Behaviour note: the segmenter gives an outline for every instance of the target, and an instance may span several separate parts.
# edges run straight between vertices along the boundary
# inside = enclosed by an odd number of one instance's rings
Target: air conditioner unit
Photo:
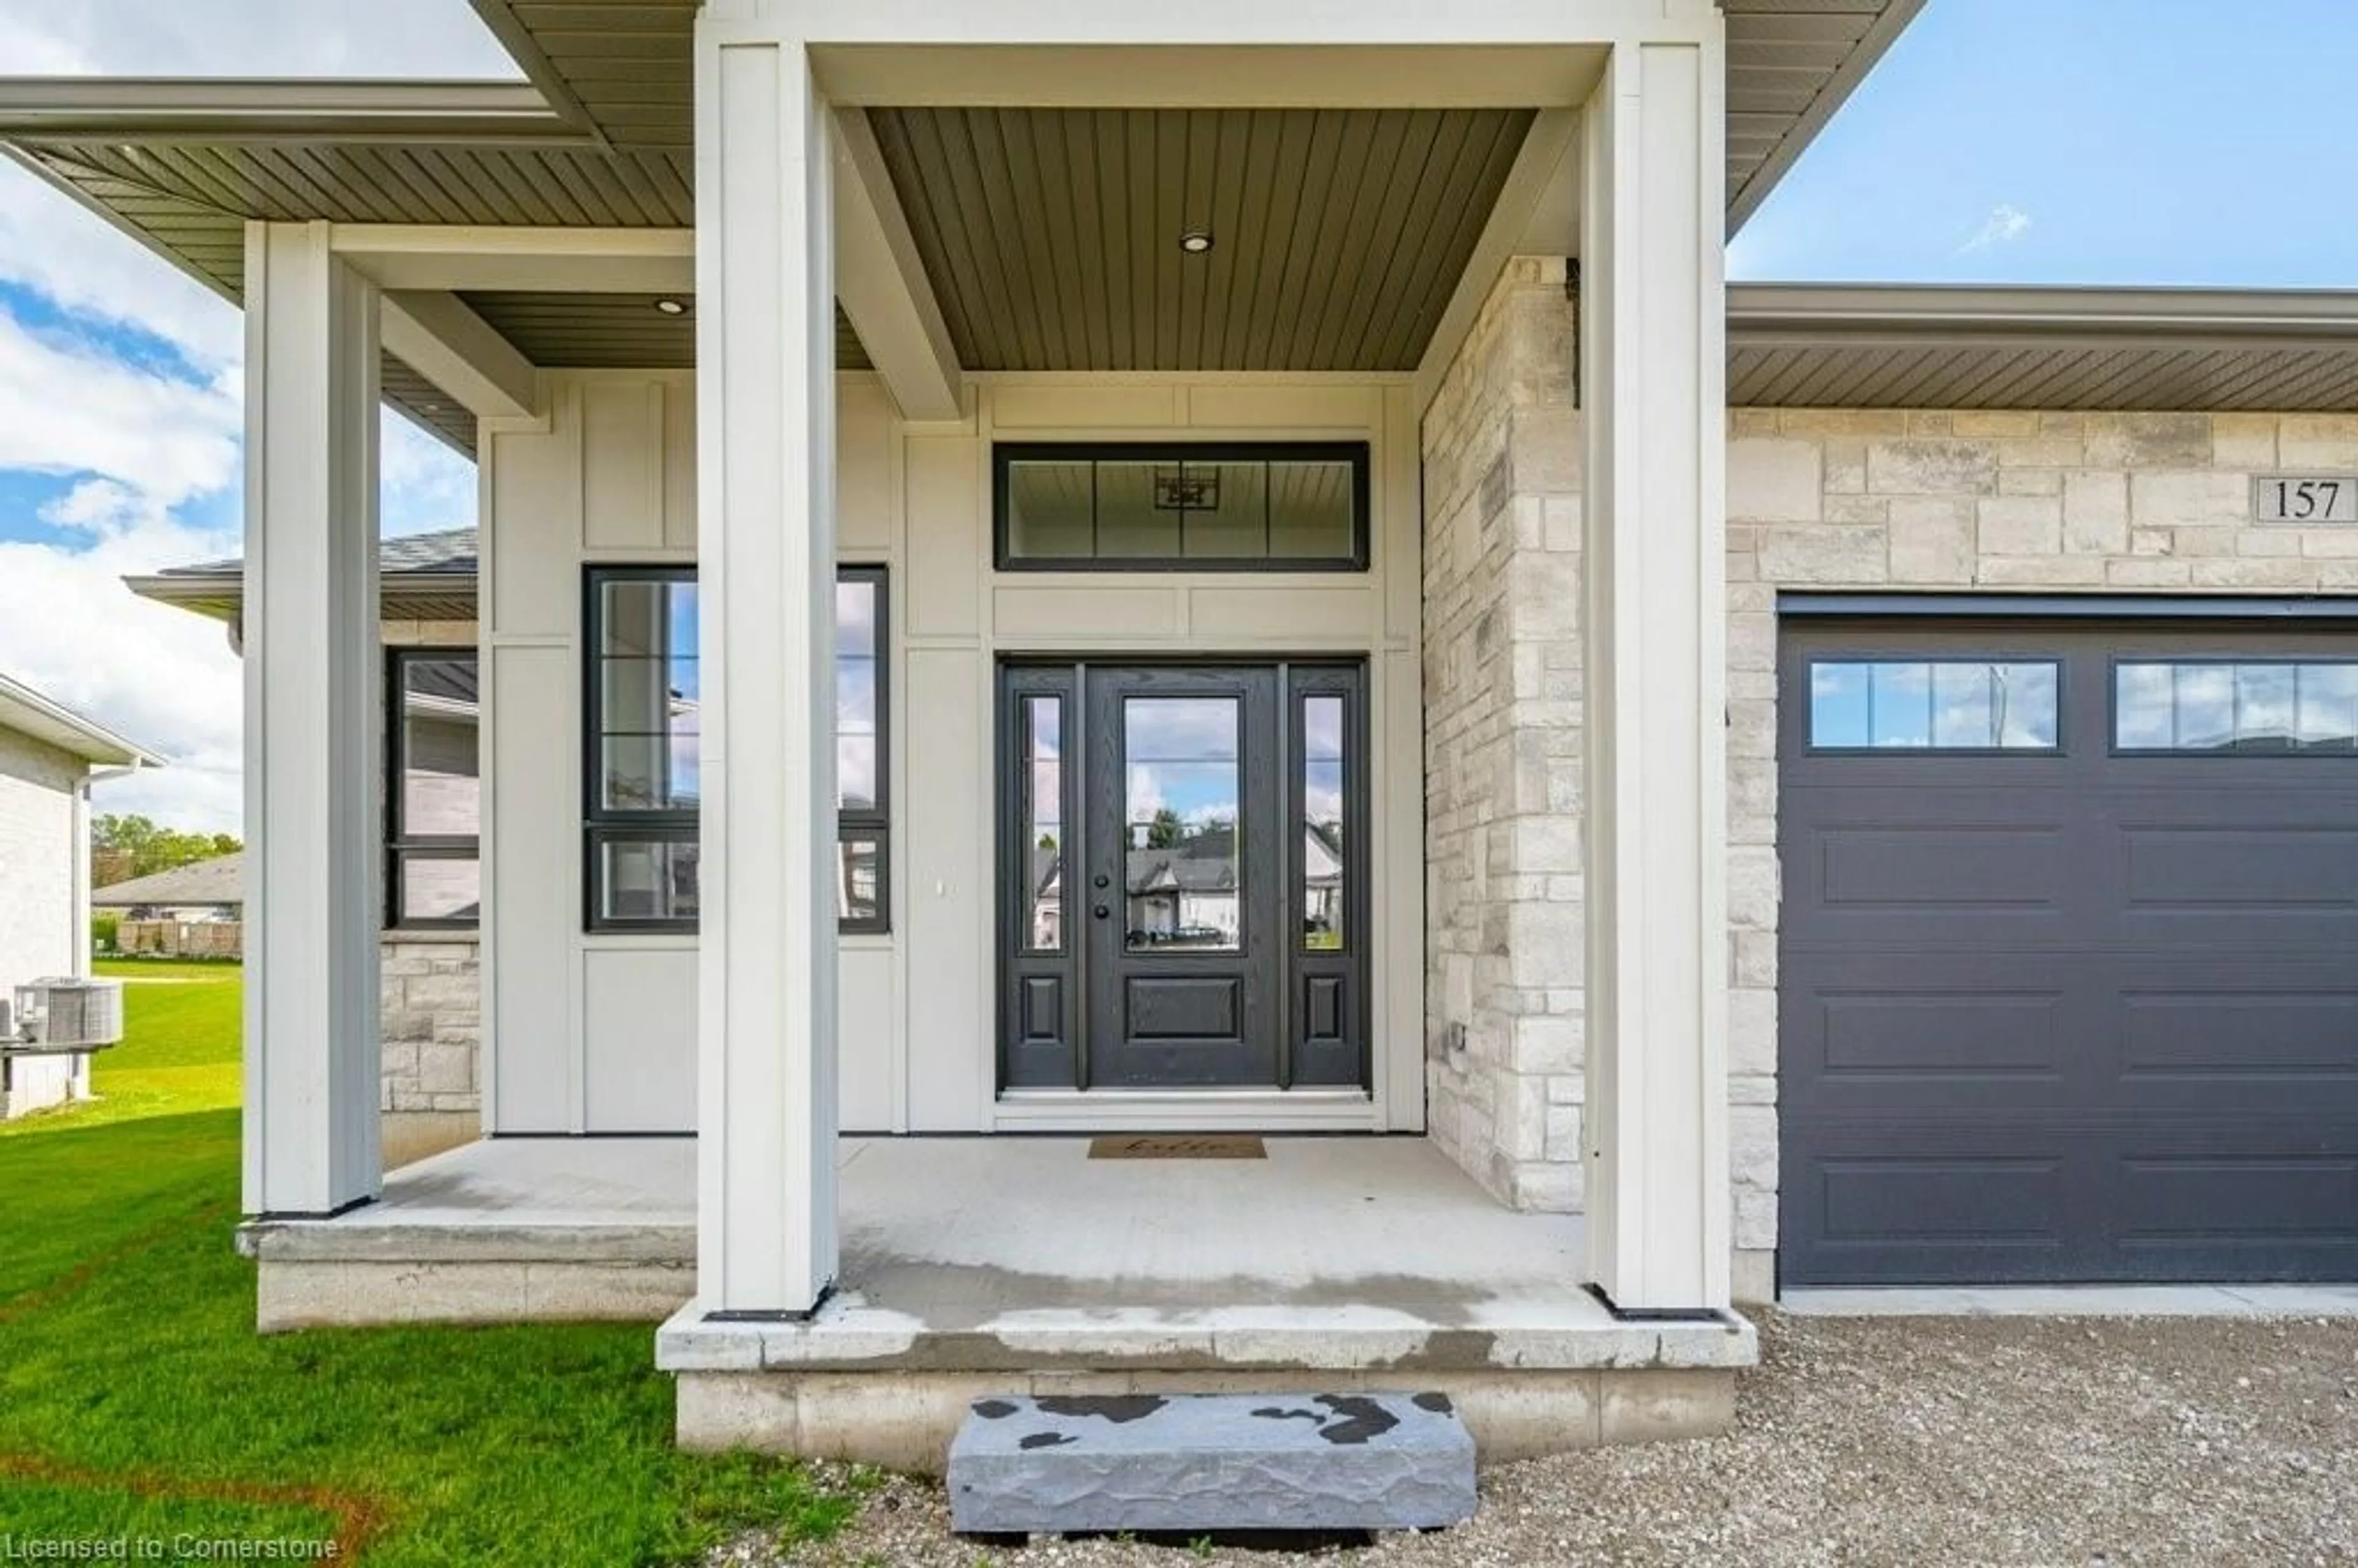
[[[46,1050],[61,1052],[102,1049],[120,1043],[124,1035],[123,989],[121,980],[46,978],[15,988],[15,1010],[21,1034]]]

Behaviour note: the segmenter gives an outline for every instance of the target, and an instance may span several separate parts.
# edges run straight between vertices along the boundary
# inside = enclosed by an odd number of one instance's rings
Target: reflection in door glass
[[[1062,816],[1062,698],[1051,695],[1023,697],[1024,816],[1025,872],[1023,940],[1026,951],[1059,952],[1063,946],[1063,903],[1065,835]]]
[[[1345,946],[1346,871],[1345,834],[1345,700],[1338,695],[1313,695],[1303,698],[1303,790],[1302,901],[1304,948],[1311,950],[1339,950]]]
[[[1125,768],[1126,944],[1130,951],[1239,951],[1239,704],[1232,697],[1130,697],[1123,704],[1123,753]]]

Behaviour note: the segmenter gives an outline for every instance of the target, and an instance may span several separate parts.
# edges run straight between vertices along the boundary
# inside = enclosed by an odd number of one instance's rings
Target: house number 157
[[[2259,522],[2307,524],[2358,524],[2358,476],[2321,476],[2274,475],[2255,478],[2255,517]]]

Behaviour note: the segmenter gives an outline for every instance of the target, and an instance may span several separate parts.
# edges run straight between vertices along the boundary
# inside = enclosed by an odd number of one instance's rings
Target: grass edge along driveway
[[[9,1544],[150,1539],[291,1543],[297,1559],[403,1564],[617,1565],[696,1562],[716,1542],[755,1525],[806,1539],[832,1533],[857,1501],[822,1489],[801,1465],[756,1456],[682,1454],[671,1444],[672,1387],[653,1367],[650,1327],[600,1325],[327,1330],[264,1338],[253,1331],[254,1266],[233,1250],[240,1175],[236,1098],[240,972],[233,966],[101,965],[126,979],[127,1041],[95,1062],[97,1102],[0,1127],[0,1183],[16,1221],[0,1256],[0,1534]]]

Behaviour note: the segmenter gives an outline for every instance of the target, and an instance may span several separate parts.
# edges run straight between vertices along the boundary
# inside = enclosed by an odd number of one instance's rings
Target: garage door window
[[[2054,660],[2005,661],[1980,659],[1901,660],[1828,658],[1811,660],[1810,744],[1816,751],[2006,752],[2048,752],[2057,749],[2059,731],[2059,665]]]
[[[2358,661],[2123,661],[2115,666],[2115,744],[2121,752],[2212,754],[2312,752],[2358,755]]]

